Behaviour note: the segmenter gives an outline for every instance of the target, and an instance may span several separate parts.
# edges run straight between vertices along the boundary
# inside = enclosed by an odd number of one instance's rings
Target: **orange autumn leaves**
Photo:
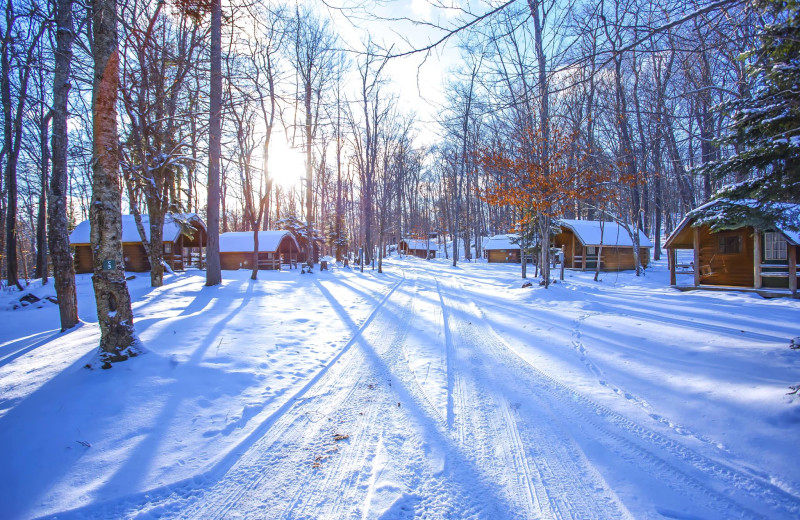
[[[589,160],[589,155],[578,146],[576,136],[563,133],[557,128],[551,128],[549,137],[543,137],[540,131],[528,128],[522,131],[511,144],[495,142],[491,147],[478,154],[478,162],[486,174],[486,183],[479,196],[489,204],[517,207],[523,214],[535,214],[550,217],[562,216],[567,205],[579,201],[589,201],[601,205],[611,197],[622,179],[614,174],[622,168],[599,166],[602,162]]]

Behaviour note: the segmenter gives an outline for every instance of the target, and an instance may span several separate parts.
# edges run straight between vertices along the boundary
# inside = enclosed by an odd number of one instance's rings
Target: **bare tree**
[[[322,20],[309,10],[298,6],[296,10],[293,29],[293,63],[297,76],[297,101],[303,104],[302,112],[304,117],[303,132],[306,157],[306,202],[305,206],[306,218],[306,233],[308,238],[307,264],[314,265],[314,242],[313,179],[313,143],[320,123],[321,105],[325,87],[333,75],[332,71],[335,64],[335,37],[330,28],[327,20]]]
[[[72,55],[73,31],[72,0],[57,0],[56,5],[56,48],[54,58],[52,128],[51,144],[52,152],[52,174],[49,187],[48,208],[48,243],[53,265],[54,282],[58,301],[62,332],[78,324],[78,312],[74,266],[68,239],[67,197],[68,185],[68,168],[67,159],[69,144],[67,127]]]
[[[28,86],[34,69],[33,64],[38,46],[47,26],[38,5],[34,3],[29,4],[25,13],[16,12],[13,0],[7,0],[5,7],[5,24],[0,30],[0,99],[3,109],[3,119],[6,207],[5,222],[6,272],[9,286],[15,285],[19,290],[23,289],[18,278],[17,232],[18,192],[17,169],[21,150],[23,127],[28,101]]]
[[[222,279],[219,244],[220,206],[220,177],[222,102],[222,15],[221,0],[210,0],[211,10],[210,59],[210,77],[209,98],[210,102],[209,125],[209,146],[207,214],[207,233],[208,237],[206,265],[206,286],[220,285]]]
[[[92,0],[92,48],[94,59],[94,75],[92,109],[93,117],[93,163],[92,202],[90,211],[91,229],[91,241],[94,254],[94,273],[93,280],[99,325],[101,332],[100,350],[104,368],[111,368],[111,363],[125,360],[141,352],[135,335],[130,297],[125,278],[122,242],[121,195],[119,185],[120,158],[119,153],[117,106],[119,83],[119,57],[116,0]]]

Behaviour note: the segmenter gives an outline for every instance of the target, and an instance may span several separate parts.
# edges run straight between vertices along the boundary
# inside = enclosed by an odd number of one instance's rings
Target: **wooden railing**
[[[276,258],[268,259],[259,258],[258,265],[259,270],[280,270],[281,266],[280,259]]]
[[[573,257],[573,268],[584,268],[584,259],[583,255],[577,255]],[[597,262],[597,255],[587,255],[586,260],[587,264],[590,262]],[[602,259],[600,262],[601,268],[605,262]]]
[[[787,278],[790,276],[788,264],[760,264],[761,272],[761,277],[774,277]],[[781,269],[779,271],[775,271],[771,269]],[[766,269],[770,269],[768,272]]]

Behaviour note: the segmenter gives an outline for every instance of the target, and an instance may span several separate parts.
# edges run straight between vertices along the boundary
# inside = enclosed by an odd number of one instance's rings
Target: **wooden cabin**
[[[484,257],[488,263],[515,263],[519,264],[521,261],[521,248],[519,244],[515,242],[519,237],[515,234],[503,234],[490,237],[482,244]],[[534,260],[534,255],[532,250],[527,250],[526,261],[531,264]]]
[[[281,265],[296,266],[301,253],[294,235],[290,231],[282,230],[274,230],[272,231],[259,231],[258,236],[258,266],[259,270],[281,269]],[[251,230],[247,232],[230,232],[220,234],[220,252],[221,268],[225,270],[252,269],[254,245],[254,234]]]
[[[398,245],[398,249],[401,254],[410,255],[425,259],[428,258],[436,258],[438,247],[434,241],[421,239],[402,239]]]
[[[786,229],[775,228],[762,230],[747,226],[717,231],[712,230],[708,224],[697,224],[700,212],[713,207],[717,201],[712,201],[689,213],[666,240],[665,244],[668,254],[671,286],[679,288],[754,289],[766,295],[797,294],[797,257],[800,246],[800,233]]]
[[[207,233],[205,223],[194,212],[185,214],[167,214],[164,219],[162,244],[164,261],[174,270],[183,270],[189,266],[202,267],[205,263],[205,249],[207,242]],[[127,272],[146,272],[150,270],[150,262],[143,244],[133,215],[122,215],[122,238],[124,267]],[[91,273],[94,269],[90,236],[90,220],[80,222],[70,235],[70,244],[73,248],[76,273]],[[150,238],[149,215],[142,215],[141,218],[147,240]]]
[[[599,260],[601,270],[608,271],[630,270],[636,268],[631,237],[627,230],[615,222],[605,222],[589,220],[579,220],[559,219],[560,233],[555,236],[553,240],[555,247],[560,248],[564,255],[564,267],[571,269],[596,269],[599,254],[602,243],[602,256]],[[649,265],[650,251],[653,245],[644,233],[639,231],[639,256],[642,267]]]

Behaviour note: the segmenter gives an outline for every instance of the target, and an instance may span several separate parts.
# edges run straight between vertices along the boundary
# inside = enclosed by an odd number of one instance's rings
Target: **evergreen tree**
[[[760,0],[755,4],[775,21],[766,26],[759,38],[760,43],[750,54],[754,61],[750,71],[755,83],[750,95],[729,105],[733,112],[731,131],[722,143],[735,145],[737,153],[724,160],[707,164],[700,169],[700,173],[709,173],[722,177],[734,176],[745,180],[722,189],[718,196],[731,199],[755,199],[760,202],[800,202],[800,3],[796,0]]]

